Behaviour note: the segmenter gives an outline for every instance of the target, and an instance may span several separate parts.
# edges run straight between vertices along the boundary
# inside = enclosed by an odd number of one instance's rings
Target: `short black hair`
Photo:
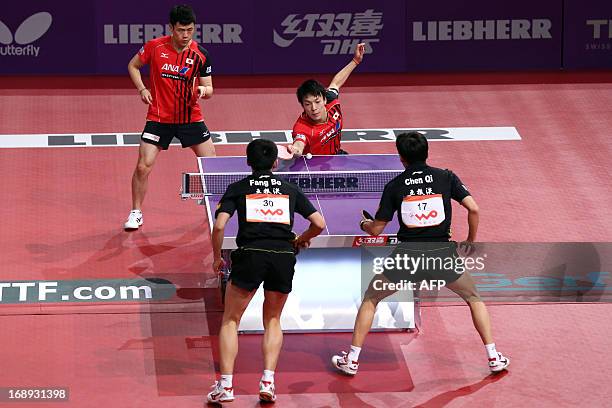
[[[276,145],[273,141],[265,139],[255,139],[248,144],[246,152],[247,154],[247,164],[255,171],[262,171],[271,170],[277,158],[278,153],[278,149]]]
[[[302,104],[303,100],[307,95],[320,96],[325,97],[326,91],[325,87],[319,82],[313,79],[310,79],[303,82],[298,88],[296,93],[299,103]]]
[[[428,157],[428,142],[425,136],[418,132],[406,132],[408,133],[403,133],[397,136],[396,141],[396,147],[399,154],[407,163],[419,162],[425,162]]]
[[[172,26],[176,25],[176,23],[180,23],[182,25],[189,25],[196,22],[196,18],[195,14],[193,10],[190,6],[186,5],[175,5],[171,10],[169,16],[169,21]]]

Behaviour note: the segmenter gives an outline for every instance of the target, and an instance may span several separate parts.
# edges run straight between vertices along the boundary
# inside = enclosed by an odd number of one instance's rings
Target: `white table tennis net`
[[[297,185],[306,193],[316,194],[365,193],[382,192],[388,182],[403,172],[399,170],[362,170],[358,171],[330,171],[278,172],[273,174]],[[185,199],[190,198],[198,199],[208,195],[223,195],[229,185],[243,179],[251,174],[247,172],[236,172],[234,173],[183,173],[181,197]]]

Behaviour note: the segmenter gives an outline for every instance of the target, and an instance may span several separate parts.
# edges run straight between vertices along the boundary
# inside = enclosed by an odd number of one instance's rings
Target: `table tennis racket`
[[[368,211],[364,210],[361,211],[363,219],[370,220],[374,220],[374,218]]]
[[[364,231],[363,224],[367,221],[373,221],[374,219],[374,218],[368,211],[364,210],[361,211],[362,217],[362,218],[360,222],[360,229]]]

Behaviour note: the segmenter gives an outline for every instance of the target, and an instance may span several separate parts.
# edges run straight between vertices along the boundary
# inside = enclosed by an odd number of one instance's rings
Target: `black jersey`
[[[229,185],[216,210],[215,217],[220,211],[233,215],[234,211],[238,211],[238,219],[239,227],[236,240],[239,247],[246,246],[260,248],[288,248],[292,246],[292,241],[295,237],[292,231],[295,212],[306,218],[313,214],[316,210],[299,187],[273,174],[269,171],[253,172],[253,174],[235,183]]]
[[[410,165],[402,174],[391,180],[385,187],[375,219],[390,222],[397,211],[400,227],[397,238],[401,241],[440,241],[449,240],[452,215],[451,198],[459,202],[470,194],[459,178],[450,170],[431,167],[422,162]]]

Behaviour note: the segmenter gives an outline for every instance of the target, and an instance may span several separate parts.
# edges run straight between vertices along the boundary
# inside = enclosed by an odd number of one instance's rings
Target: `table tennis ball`
[[[311,159],[313,157],[311,153],[308,153],[305,155],[306,159]]]

